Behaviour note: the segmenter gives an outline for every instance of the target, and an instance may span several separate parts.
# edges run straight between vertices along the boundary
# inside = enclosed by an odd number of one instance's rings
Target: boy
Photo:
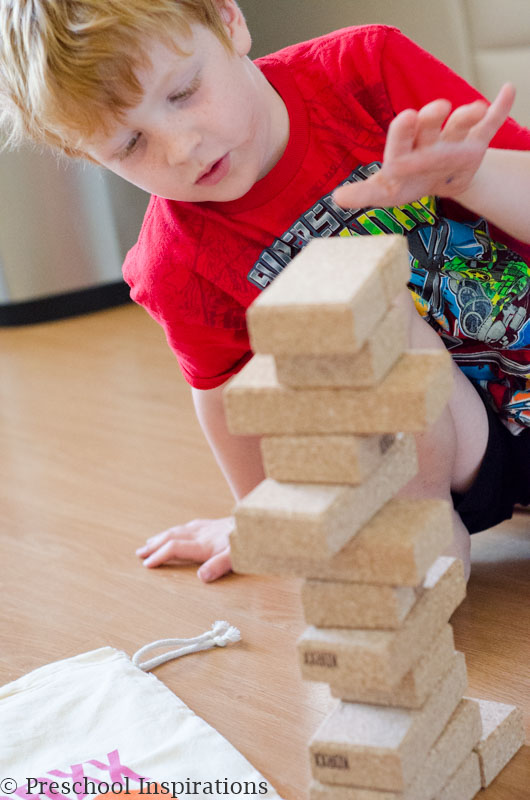
[[[442,347],[435,325],[467,367],[481,394],[455,365],[453,394],[448,408],[433,428],[417,439],[421,473],[404,491],[411,497],[430,496],[454,499],[455,550],[469,566],[469,531],[480,530],[510,516],[515,502],[530,503],[528,475],[524,474],[527,434],[525,415],[510,411],[511,397],[526,386],[525,325],[529,270],[524,259],[508,248],[525,249],[499,230],[494,235],[505,244],[492,243],[486,224],[449,221],[449,215],[466,216],[462,207],[443,208],[444,216],[438,216],[434,196],[461,197],[475,210],[473,170],[481,178],[491,166],[478,167],[491,136],[497,148],[530,150],[530,134],[510,120],[500,126],[511,104],[508,88],[488,111],[472,88],[394,29],[378,26],[343,30],[254,62],[249,61],[250,35],[235,0],[10,0],[1,4],[0,113],[12,144],[28,136],[105,166],[153,195],[138,242],[129,255],[123,271],[135,298],[161,323],[190,385],[201,425],[236,498],[243,496],[264,477],[257,439],[229,435],[222,410],[221,387],[251,356],[245,325],[246,307],[312,236],[402,231],[408,235],[411,254],[411,291],[430,326],[415,311],[408,293],[396,300],[410,309],[410,347]],[[148,567],[173,559],[204,562],[198,573],[203,580],[213,580],[230,569],[228,538],[232,519],[197,520],[155,536],[138,552]],[[391,198],[403,188],[395,175],[402,154],[431,158],[448,148],[441,127],[448,105],[429,104],[441,95],[459,107],[445,126],[455,142],[473,154],[474,164],[462,182],[450,159],[425,192],[421,182],[405,188],[407,200]],[[357,182],[377,173],[390,123],[395,119],[382,172],[366,183],[366,191],[383,191],[386,205],[413,200],[412,204],[375,213],[350,208]],[[525,238],[525,222],[517,223],[492,201],[487,214],[510,233]],[[506,278],[518,286],[515,295],[492,302],[496,286]],[[522,430],[521,436],[512,435],[500,420],[499,411]],[[404,115],[398,113],[411,106],[420,112]],[[466,309],[454,300],[466,296]]]

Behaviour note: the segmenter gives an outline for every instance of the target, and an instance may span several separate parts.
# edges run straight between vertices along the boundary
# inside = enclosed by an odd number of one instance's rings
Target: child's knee
[[[420,467],[420,473],[416,480],[416,490],[435,492],[437,497],[453,489],[460,492],[465,491],[475,478],[487,446],[488,434],[488,421],[483,401],[469,380],[453,362],[453,384],[449,404],[435,424],[426,432],[416,437]],[[442,339],[417,310],[409,290],[407,288],[396,297],[395,303],[406,312],[409,326],[409,349],[446,349]]]
[[[438,419],[425,431],[415,436],[418,464],[418,471],[415,477],[400,491],[403,496],[414,498],[431,498],[450,499],[456,448],[456,434],[453,418],[447,406]]]

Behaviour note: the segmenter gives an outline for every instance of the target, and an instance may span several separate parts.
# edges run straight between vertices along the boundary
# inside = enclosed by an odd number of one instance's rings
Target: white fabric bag
[[[147,781],[156,783],[159,793],[171,798],[265,797],[269,800],[281,800],[273,788],[225,738],[195,714],[158,679],[142,670],[182,653],[228,643],[211,632],[197,639],[193,645],[138,667],[123,652],[107,647],[43,666],[0,689],[0,796],[10,800],[59,800],[63,797],[89,800],[98,795],[121,795],[127,800],[127,793],[148,797],[155,787]]]

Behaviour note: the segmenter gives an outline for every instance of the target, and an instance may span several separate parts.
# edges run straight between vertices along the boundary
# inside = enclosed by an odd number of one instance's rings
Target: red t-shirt
[[[251,357],[245,321],[246,308],[274,275],[274,264],[269,271],[266,257],[290,260],[290,242],[301,247],[307,235],[334,235],[334,215],[322,200],[355,171],[382,159],[388,125],[394,116],[407,107],[419,108],[435,98],[449,98],[455,107],[481,97],[465,81],[393,28],[375,25],[349,28],[277,52],[255,62],[286,103],[290,119],[290,139],[284,154],[276,166],[243,197],[232,202],[189,204],[152,196],[137,244],[131,249],[124,264],[124,277],[131,287],[131,296],[162,325],[187,381],[198,389],[211,389],[223,383]],[[496,146],[511,149],[530,149],[530,132],[508,120],[492,142]],[[520,245],[517,249],[530,261],[530,248]],[[509,238],[499,233],[498,238],[509,243]]]

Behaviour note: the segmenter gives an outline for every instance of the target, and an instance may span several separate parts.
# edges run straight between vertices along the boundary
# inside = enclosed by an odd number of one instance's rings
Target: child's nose
[[[165,138],[164,145],[165,159],[169,166],[177,166],[185,163],[190,160],[195,150],[200,143],[200,136],[196,131],[180,132],[171,131]]]

